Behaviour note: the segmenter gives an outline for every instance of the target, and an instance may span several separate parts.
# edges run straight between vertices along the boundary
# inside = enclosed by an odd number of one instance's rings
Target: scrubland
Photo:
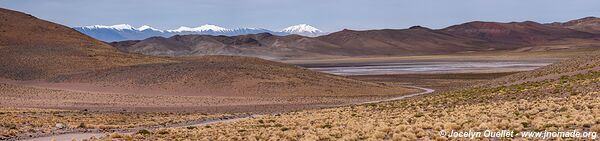
[[[6,108],[0,108],[0,139],[6,139],[18,137],[24,137],[58,133],[92,131],[98,131],[116,129],[121,129],[156,126],[160,127],[183,122],[204,120],[226,116],[231,116],[226,114],[214,115],[210,115],[199,113],[143,113],[121,112],[93,112],[83,111],[61,110],[26,108]]]
[[[495,130],[536,131],[548,131],[583,130],[600,132],[600,71],[589,71],[574,75],[565,75],[557,79],[552,79],[508,85],[475,87],[463,90],[448,92],[436,95],[413,98],[392,102],[316,110],[301,111],[267,116],[230,123],[220,123],[208,126],[192,128],[168,128],[156,130],[148,134],[141,134],[113,136],[107,139],[116,140],[138,139],[143,140],[182,140],[186,139],[197,140],[431,140],[445,140],[450,139],[439,135],[441,130],[474,131]]]
[[[403,83],[406,85],[418,86],[433,89],[435,90],[435,93],[445,92],[453,90],[456,90],[472,86],[478,84],[486,83],[492,80],[509,75],[514,74],[519,72],[501,72],[497,73],[453,73],[431,74],[399,74],[377,75],[366,75],[348,76],[351,78],[366,81],[376,82]]]

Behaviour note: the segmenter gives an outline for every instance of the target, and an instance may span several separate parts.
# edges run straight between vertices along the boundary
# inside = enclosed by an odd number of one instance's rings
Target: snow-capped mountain
[[[132,30],[136,29],[132,26],[128,24],[119,24],[115,25],[108,26],[104,25],[99,25],[85,26],[81,28],[88,29],[106,29],[123,30]]]
[[[140,40],[155,36],[168,37],[176,35],[187,35],[191,34],[208,35],[218,35],[233,36],[250,34],[265,33],[282,36],[291,34],[295,34],[313,37],[326,34],[320,30],[309,25],[303,24],[292,26],[284,29],[280,32],[277,32],[261,28],[242,28],[230,29],[211,24],[207,24],[196,27],[192,27],[182,26],[175,29],[165,30],[157,29],[147,25],[136,27],[126,24],[119,24],[115,25],[97,25],[78,27],[74,27],[74,29],[96,39],[108,42],[130,40]]]
[[[179,27],[178,29],[172,30],[168,30],[166,31],[173,32],[227,32],[232,30],[215,25],[207,24],[198,27],[192,28],[184,26]]]
[[[74,29],[80,32],[97,39],[108,42],[116,41],[131,40],[137,40],[155,36],[163,36],[166,32],[152,27],[147,25],[144,25],[138,28],[132,26],[127,24],[118,24],[116,25],[107,26],[105,25],[95,25],[91,26],[75,27]]]
[[[285,33],[301,35],[305,36],[314,37],[318,36],[323,35],[326,33],[314,27],[307,24],[300,24],[298,25],[291,26],[286,28],[285,28],[280,32],[285,32]]]
[[[144,31],[148,30],[153,31],[164,32],[164,31],[157,29],[147,25],[144,25],[136,29],[139,31]]]

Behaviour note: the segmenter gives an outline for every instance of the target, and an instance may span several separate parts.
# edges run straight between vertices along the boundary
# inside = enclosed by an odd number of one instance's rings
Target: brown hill
[[[547,24],[548,25],[559,27],[563,27],[580,31],[585,32],[600,34],[600,18],[594,17],[585,17],[587,18],[583,18],[562,23],[558,22]]]
[[[524,22],[499,23],[495,22],[472,22],[448,27],[440,30],[443,32],[450,34],[473,38],[493,42],[508,44],[508,48],[522,47],[524,45],[530,45],[539,44],[551,41],[569,38],[591,38],[595,36],[593,34],[560,27],[549,26],[529,21]]]
[[[30,15],[18,12],[0,8],[0,77],[4,78],[19,79],[27,79],[48,78],[62,73],[75,72],[129,65],[158,62],[167,62],[159,58],[153,57],[152,58],[122,53],[112,47],[73,30],[71,28],[38,19]]]
[[[335,55],[347,55],[345,51],[340,49],[335,45],[317,40],[313,38],[295,35],[281,36],[277,36],[266,33],[255,34],[227,37],[229,36],[194,35],[178,35],[168,38],[158,37],[154,37],[139,41],[135,41],[113,42],[112,45],[121,50],[128,52],[140,53],[150,55],[173,56],[217,55],[229,55],[254,56],[266,58],[275,57],[286,57],[319,56],[320,54]]]
[[[425,28],[416,26],[409,29],[396,30],[392,29],[359,31],[345,30],[338,32],[332,33],[328,35],[317,37],[317,39],[337,45],[342,47],[346,50],[351,50],[356,53],[353,55],[406,55],[429,54],[452,53],[456,52],[488,50],[488,47],[482,46],[485,42],[481,40],[474,39],[451,35]]]
[[[109,88],[115,92],[143,93],[156,94],[185,95],[238,96],[357,96],[376,95],[395,94],[406,90],[375,83],[361,81],[312,71],[291,65],[256,58],[225,56],[206,56],[190,59],[183,63],[152,64],[120,67],[58,77],[52,81],[67,83],[78,83],[93,84],[92,86]]]

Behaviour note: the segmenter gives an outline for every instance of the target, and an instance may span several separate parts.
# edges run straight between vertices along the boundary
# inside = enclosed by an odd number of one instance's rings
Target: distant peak
[[[600,18],[591,16],[587,17],[585,17],[583,18],[570,21],[568,22],[581,22],[596,21],[600,21]]]
[[[212,31],[217,32],[230,31],[230,29],[225,28],[215,25],[210,24],[206,24],[201,26],[193,28],[192,28],[184,26],[179,27],[178,29],[173,30],[169,30],[167,31],[174,32],[197,32]]]
[[[262,28],[248,27],[244,27],[240,28],[236,28],[232,30],[269,30],[267,29]]]
[[[80,27],[78,28],[91,29],[109,29],[122,31],[125,30],[135,30],[140,31],[151,30],[156,31],[163,32],[163,31],[152,27],[147,25],[140,26],[139,28],[136,28],[128,24],[117,24],[115,25],[109,25],[111,26],[103,25],[95,25]]]
[[[82,28],[93,29],[107,29],[124,30],[132,30],[136,29],[132,26],[128,24],[119,24],[115,25],[108,26],[104,25],[98,25],[86,26]]]
[[[306,24],[297,24],[299,25],[294,25],[283,29],[282,32],[293,33],[321,33],[322,31],[310,25]]]
[[[142,25],[141,27],[137,28],[138,31],[151,30],[155,31],[159,31],[162,32],[162,30],[157,29],[147,25]]]
[[[535,25],[540,24],[540,23],[533,21],[525,21],[521,23],[524,24],[531,24]]]
[[[418,26],[413,26],[408,29],[420,29],[429,30],[431,29],[421,26],[420,26],[416,25]]]
[[[592,16],[588,16],[588,17],[581,18],[580,20],[589,20],[600,19],[600,18]]]
[[[196,28],[211,30],[219,31],[228,30],[228,29],[215,25],[210,24],[207,24],[203,25],[199,27]]]
[[[192,28],[184,26],[180,26],[179,28],[172,30],[168,30],[168,31],[172,32],[176,32],[191,31],[192,29]]]

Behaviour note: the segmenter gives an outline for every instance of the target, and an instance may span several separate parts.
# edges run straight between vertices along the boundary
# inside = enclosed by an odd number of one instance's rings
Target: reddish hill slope
[[[337,45],[347,50],[351,50],[357,53],[354,55],[405,55],[428,54],[450,53],[466,51],[474,51],[487,50],[490,48],[480,45],[487,44],[480,40],[456,36],[421,27],[413,27],[409,29],[397,30],[392,29],[376,30],[359,31],[345,30],[327,35],[318,37],[317,39]]]
[[[131,55],[122,53],[110,46],[75,31],[70,28],[39,19],[27,14],[0,8],[0,77],[4,78],[19,79],[27,79],[48,78],[59,74],[122,66],[147,63],[162,62],[166,61],[155,57],[151,58],[137,55]]]
[[[256,58],[225,56],[205,56],[191,59],[183,63],[153,64],[122,67],[70,75],[65,75],[52,80],[57,82],[93,84],[95,86],[110,88],[114,90],[123,90],[122,92],[159,94],[182,95],[240,96],[357,96],[376,95],[397,94],[406,92],[406,89],[374,83],[361,81],[317,72],[285,64]]]
[[[298,57],[307,55],[316,56],[323,52],[327,52],[330,54],[343,54],[344,50],[339,50],[337,46],[308,37],[295,35],[281,36],[277,36],[267,33],[254,34],[228,37],[229,36],[194,35],[177,35],[169,38],[155,37],[139,41],[135,41],[113,42],[112,45],[124,51],[151,55],[174,56],[214,55],[230,55],[253,56],[268,58],[271,56],[286,57]]]
[[[496,23],[497,22],[472,22],[448,27],[440,30],[449,34],[456,35],[494,42],[509,44],[508,48],[522,47],[524,45],[540,44],[551,41],[569,38],[583,38],[583,39],[596,37],[593,34],[565,28],[549,26],[534,22],[528,21],[526,22]]]

